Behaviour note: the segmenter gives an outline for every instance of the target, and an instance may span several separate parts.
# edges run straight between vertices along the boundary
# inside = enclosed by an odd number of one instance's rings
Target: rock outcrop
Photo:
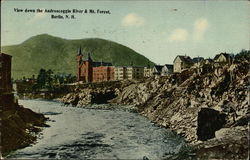
[[[118,97],[113,100],[114,103],[123,104],[128,104],[136,106],[140,110],[142,114],[149,118],[153,121],[161,125],[172,129],[182,136],[195,147],[198,158],[220,158],[224,156],[227,158],[246,158],[248,150],[247,131],[249,119],[248,101],[249,71],[249,62],[246,61],[238,64],[226,64],[214,66],[203,66],[202,72],[198,72],[195,68],[187,70],[181,73],[176,73],[166,77],[157,77],[138,84],[133,84],[125,87]],[[239,125],[241,131],[237,132]],[[218,134],[222,132],[226,134]],[[207,152],[207,154],[202,154]]]
[[[8,105],[4,104],[1,108],[1,114],[0,112],[1,120],[1,126],[0,130],[1,134],[1,156],[6,156],[10,152],[20,148],[26,147],[32,143],[36,140],[36,134],[33,134],[40,131],[42,126],[43,127],[47,126],[45,122],[47,118],[44,117],[44,115],[36,113],[31,110],[19,105],[16,103],[11,102]]]
[[[62,97],[57,99],[58,100],[66,105],[81,106],[83,106],[89,104],[102,104],[109,103],[109,101],[113,99],[119,95],[123,90],[124,87],[127,86],[131,85],[137,82],[133,81],[127,81],[121,82],[118,81],[114,82],[105,82],[95,83],[81,84],[75,85],[75,86],[71,88],[71,92]]]

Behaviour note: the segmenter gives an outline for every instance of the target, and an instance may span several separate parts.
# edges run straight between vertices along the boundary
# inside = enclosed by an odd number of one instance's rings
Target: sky
[[[198,56],[206,58],[214,58],[215,55],[222,52],[237,53],[244,49],[249,49],[249,21],[249,13],[249,1],[245,0],[195,0],[191,1],[185,0],[162,0],[158,1],[142,0],[115,1],[113,0],[76,1],[58,0],[48,1],[22,0],[24,1],[3,0],[1,3],[1,46],[19,44],[31,37],[40,34],[49,34],[53,36],[69,39],[100,38],[110,40],[124,45],[145,56],[157,64],[171,64],[177,55],[188,55],[192,58]],[[64,10],[68,9],[72,11],[73,9],[84,10],[94,9],[93,10],[109,11],[110,14],[72,13],[67,14],[59,13],[45,13],[44,9]],[[74,15],[75,19],[52,19],[51,14],[56,15],[69,16]],[[42,13],[25,12],[25,9],[42,9]],[[14,9],[24,9],[23,12],[18,12]]]

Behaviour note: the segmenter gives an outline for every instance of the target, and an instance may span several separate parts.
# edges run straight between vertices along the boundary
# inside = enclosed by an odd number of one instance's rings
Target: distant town
[[[4,53],[0,53],[0,87],[1,99],[5,99],[5,102],[8,98],[11,102],[14,98],[13,91],[13,84],[15,84],[15,90],[19,93],[46,93],[63,92],[61,85],[72,85],[93,83],[110,82],[114,81],[137,80],[141,80],[146,79],[152,77],[165,77],[169,76],[173,74],[177,74],[189,69],[195,69],[197,73],[201,73],[214,67],[219,66],[223,64],[229,64],[234,63],[235,55],[226,53],[221,53],[217,55],[212,59],[206,59],[202,57],[196,57],[192,58],[186,55],[177,55],[172,64],[157,65],[151,66],[150,65],[142,67],[133,65],[132,60],[130,66],[115,66],[110,62],[99,62],[91,60],[91,52],[83,53],[81,47],[79,47],[75,54],[77,63],[76,70],[76,75],[69,74],[63,73],[55,73],[51,70],[40,69],[37,76],[33,75],[34,76],[28,78],[24,77],[21,79],[13,80],[11,76],[11,64],[12,56]],[[244,53],[244,50],[240,51]]]
[[[110,62],[99,62],[93,61],[91,57],[91,53],[83,53],[80,46],[76,55],[77,66],[76,70],[77,75],[75,76],[70,75],[68,78],[69,80],[65,80],[63,79],[67,79],[67,74],[62,76],[63,82],[69,83],[78,82],[83,83],[98,82],[111,81],[134,80],[138,80],[154,76],[167,76],[173,73],[179,73],[186,70],[190,68],[196,68],[202,72],[203,66],[208,65],[215,66],[220,63],[233,63],[234,59],[234,55],[226,53],[221,53],[217,55],[212,59],[206,59],[202,57],[196,57],[192,58],[186,55],[177,55],[173,62],[173,64],[155,65],[151,68],[150,65],[142,67],[133,65],[131,60],[131,66],[115,66]],[[2,93],[11,90],[12,86],[11,85],[11,56],[2,52],[0,55],[0,77],[1,81],[0,86],[0,90]],[[34,74],[32,78],[26,78],[24,77],[22,81],[30,82],[33,83],[37,81]],[[58,80],[61,83],[60,77],[57,75]],[[50,71],[51,75],[54,72]]]
[[[167,76],[175,72],[179,73],[189,68],[200,68],[205,65],[221,63],[232,63],[234,55],[225,53],[221,53],[216,55],[214,59],[205,59],[202,57],[194,57],[193,59],[186,55],[178,55],[174,60],[173,64],[155,65],[153,67],[147,66],[143,67],[135,66],[131,63],[131,66],[113,66],[111,62],[96,62],[92,60],[90,52],[83,54],[80,46],[77,56],[77,82],[94,82],[111,81],[131,80],[135,79],[136,80],[154,76]]]

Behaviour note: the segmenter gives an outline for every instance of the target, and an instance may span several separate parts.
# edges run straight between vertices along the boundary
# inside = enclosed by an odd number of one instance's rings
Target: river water
[[[27,108],[29,108],[36,112],[42,113],[50,119],[47,123],[51,127],[44,128],[40,134],[38,139],[35,144],[33,144],[26,148],[17,150],[8,157],[11,158],[16,158],[49,159],[47,158],[56,159],[160,159],[169,158],[173,155],[178,155],[181,151],[186,150],[187,146],[184,142],[182,138],[178,136],[169,130],[160,127],[152,123],[146,118],[137,113],[135,113],[121,109],[114,109],[110,110],[104,109],[88,109],[73,107],[66,107],[57,102],[36,100],[20,100],[19,103]]]

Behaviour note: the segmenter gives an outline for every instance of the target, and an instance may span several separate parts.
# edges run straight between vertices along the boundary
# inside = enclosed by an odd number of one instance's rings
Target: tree
[[[50,68],[47,72],[46,70],[46,86],[51,89],[52,87],[53,89],[52,85],[53,87],[53,72]]]
[[[250,61],[250,50],[241,50],[241,52],[235,55],[235,61],[237,62],[246,61],[244,60],[249,61]]]
[[[40,69],[39,73],[37,77],[37,82],[38,88],[43,88],[45,86],[46,82],[46,70],[44,69]]]

